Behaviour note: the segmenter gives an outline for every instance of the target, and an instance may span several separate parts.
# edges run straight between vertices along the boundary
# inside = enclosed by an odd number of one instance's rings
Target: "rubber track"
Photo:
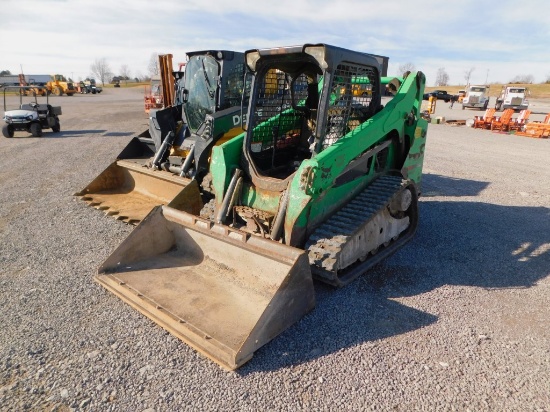
[[[323,281],[338,286],[342,286],[361,274],[361,273],[354,274],[350,279],[343,280],[338,278],[336,265],[338,260],[338,255],[344,246],[362,226],[369,222],[375,215],[384,209],[398,192],[406,187],[409,182],[401,177],[385,175],[378,178],[345,206],[314,231],[306,243],[306,247],[313,273]],[[374,262],[367,266],[373,266]]]

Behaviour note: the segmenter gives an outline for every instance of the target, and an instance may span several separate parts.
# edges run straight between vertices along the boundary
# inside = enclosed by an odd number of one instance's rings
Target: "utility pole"
[[[489,69],[487,69],[486,77],[485,81],[485,85],[487,85],[489,73]]]

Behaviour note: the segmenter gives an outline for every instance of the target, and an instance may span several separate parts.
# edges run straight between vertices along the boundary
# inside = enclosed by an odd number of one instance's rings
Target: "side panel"
[[[403,176],[414,181],[417,186],[418,192],[420,193],[423,163],[426,141],[426,136],[428,124],[424,119],[419,119],[416,127],[414,133],[413,143],[402,169]]]
[[[219,146],[214,146],[212,150],[212,155],[210,169],[212,176],[212,181],[214,192],[216,196],[216,202],[219,208],[223,200],[225,189],[228,185],[231,178],[231,174],[234,169],[239,167],[244,137],[244,133]]]
[[[290,200],[285,221],[286,243],[295,246],[302,243],[307,230],[311,229],[312,222],[321,222],[347,202],[354,193],[368,183],[376,170],[370,170],[371,176],[360,177],[347,184],[336,189],[336,180],[345,172],[347,167],[363,153],[390,139],[403,144],[403,139],[408,139],[408,145],[411,149],[409,155],[405,160],[404,171],[408,169],[407,176],[419,184],[421,173],[427,123],[420,118],[420,108],[425,82],[425,76],[420,72],[408,76],[394,98],[387,104],[385,108],[334,144],[320,153],[313,159],[304,161],[297,172],[291,187]],[[396,161],[396,149],[393,143],[389,147],[385,165],[379,165],[382,170],[400,167]],[[311,207],[306,207],[307,196],[311,197]]]

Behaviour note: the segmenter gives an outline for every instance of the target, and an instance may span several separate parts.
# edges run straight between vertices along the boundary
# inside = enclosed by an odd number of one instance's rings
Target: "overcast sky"
[[[214,49],[244,51],[248,49],[314,43],[326,43],[354,50],[383,55],[390,57],[389,75],[397,75],[399,65],[410,63],[427,75],[427,85],[434,85],[438,68],[444,68],[452,85],[465,84],[465,72],[473,68],[471,83],[507,82],[518,76],[532,75],[537,84],[550,78],[550,23],[548,18],[549,0],[449,0],[445,1],[429,0],[331,0],[94,0],[0,0],[0,69],[19,74],[22,66],[25,74],[47,74],[60,73],[77,81],[91,75],[90,67],[96,59],[105,58],[112,72],[118,75],[123,64],[129,66],[132,77],[148,74],[148,66],[153,53],[173,53],[175,66],[184,59],[187,51]]]

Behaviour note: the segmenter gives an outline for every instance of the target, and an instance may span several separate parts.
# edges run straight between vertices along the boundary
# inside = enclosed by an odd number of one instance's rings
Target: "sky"
[[[0,70],[29,74],[62,74],[77,81],[91,76],[91,65],[97,60],[104,58],[114,75],[120,74],[122,65],[129,67],[131,77],[147,76],[152,55],[171,53],[175,67],[186,59],[186,52],[211,49],[243,51],[257,48],[287,46],[308,43],[325,43],[353,50],[390,57],[388,75],[402,75],[397,70],[404,65],[410,65],[426,74],[428,87],[435,85],[437,70],[442,68],[449,75],[449,85],[465,85],[466,72],[471,72],[470,84],[506,83],[518,76],[532,76],[536,84],[550,79],[550,24],[548,18],[548,0],[526,0],[522,2],[506,0],[385,0],[381,1],[359,0],[133,0],[1,0],[0,39]]]

